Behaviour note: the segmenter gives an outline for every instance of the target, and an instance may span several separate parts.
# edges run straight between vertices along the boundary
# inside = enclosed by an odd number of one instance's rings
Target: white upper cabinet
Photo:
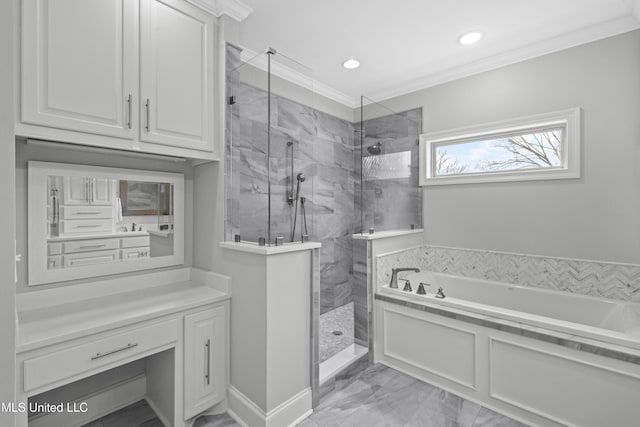
[[[84,0],[36,0],[23,2],[22,49],[22,122],[133,140],[135,134],[132,124],[133,105],[138,89],[137,46],[132,42],[138,32],[138,9],[136,0],[104,0],[88,2]]]
[[[213,151],[213,33],[214,23],[211,15],[181,0],[141,0],[141,116],[143,120],[141,135],[141,141],[206,151]]]
[[[90,178],[74,176],[70,176],[64,178],[64,205],[106,205],[108,206],[112,204],[112,195],[110,178]]]
[[[184,0],[22,0],[22,23],[21,114],[15,132],[21,136],[187,157],[212,159],[216,157],[214,146],[214,66],[216,21],[212,15]]]

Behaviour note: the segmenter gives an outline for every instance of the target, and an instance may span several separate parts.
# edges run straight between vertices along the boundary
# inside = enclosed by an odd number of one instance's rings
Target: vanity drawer
[[[150,245],[150,239],[148,235],[144,236],[130,237],[123,237],[121,240],[121,246],[122,248],[145,247]]]
[[[64,206],[62,210],[62,218],[65,219],[109,219],[113,217],[113,208],[110,206]]]
[[[64,253],[67,254],[72,253],[93,251],[118,249],[118,239],[94,239],[90,240],[83,240],[64,242]]]
[[[86,252],[84,252],[69,254],[65,254],[64,259],[64,263],[65,267],[85,266],[90,265],[102,264],[116,262],[120,260],[120,251],[116,249],[116,250]]]
[[[48,243],[48,255],[52,256],[57,255],[61,255],[62,253],[62,244],[60,243]]]
[[[112,231],[112,220],[108,219],[97,219],[95,220],[68,220],[62,221],[62,232],[65,234],[83,234],[104,233],[108,233]]]
[[[126,359],[134,360],[135,356],[176,341],[179,337],[181,324],[179,318],[147,326],[135,328],[112,336],[68,348],[24,361],[24,388],[26,392],[66,379],[79,379],[96,373],[106,369],[116,362]]]

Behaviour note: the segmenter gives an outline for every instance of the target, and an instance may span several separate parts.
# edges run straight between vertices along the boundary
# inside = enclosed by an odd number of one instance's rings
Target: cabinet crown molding
[[[241,22],[249,16],[254,11],[251,7],[239,0],[188,0],[211,13],[215,16],[219,17],[224,14],[239,22]]]

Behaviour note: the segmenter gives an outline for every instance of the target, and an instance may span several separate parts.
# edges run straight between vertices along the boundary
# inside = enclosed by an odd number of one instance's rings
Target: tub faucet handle
[[[405,280],[405,285],[403,289],[403,291],[412,292],[412,290],[411,285],[409,280]]]
[[[443,288],[441,287],[439,287],[437,292],[435,296],[437,298],[444,299],[445,297],[445,293],[444,295]]]
[[[422,295],[426,295],[426,291],[424,288],[424,286],[429,286],[431,285],[421,282],[418,287],[417,292],[417,294]]]
[[[411,271],[418,272],[421,270],[418,268],[392,268],[391,280],[390,281],[389,287],[392,288],[398,288],[397,280],[397,276],[399,272],[406,271]]]

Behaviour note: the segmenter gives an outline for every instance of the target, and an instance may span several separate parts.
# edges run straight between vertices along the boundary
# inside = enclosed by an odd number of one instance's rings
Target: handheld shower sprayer
[[[300,187],[301,183],[305,181],[306,179],[306,177],[304,173],[298,173],[296,179],[297,177],[297,183],[295,199],[297,201],[299,197]]]

